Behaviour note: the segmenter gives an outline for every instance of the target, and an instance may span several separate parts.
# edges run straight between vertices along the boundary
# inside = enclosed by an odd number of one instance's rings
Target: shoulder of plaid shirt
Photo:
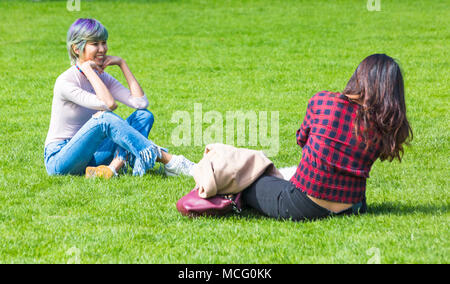
[[[320,206],[326,209],[335,213],[339,213],[340,212],[348,209],[354,205],[349,203],[344,203],[332,201],[321,199],[316,198],[307,194],[308,198],[309,198],[314,202]],[[362,102],[359,95],[344,95],[346,96],[352,101],[361,105],[362,105]]]

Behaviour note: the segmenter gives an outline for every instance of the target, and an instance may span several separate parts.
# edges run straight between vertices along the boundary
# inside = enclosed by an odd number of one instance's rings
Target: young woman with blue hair
[[[108,33],[105,27],[98,21],[94,19],[78,19],[71,26],[67,35],[67,46],[72,66],[57,78],[54,89],[50,126],[46,140],[44,157],[46,169],[49,175],[81,174],[85,173],[86,177],[100,177],[109,178],[115,175],[125,164],[129,164],[133,169],[133,175],[142,176],[158,162],[164,163],[166,175],[189,175],[194,164],[183,156],[171,155],[163,148],[157,145],[147,138],[154,122],[154,115],[147,109],[148,99],[124,59],[116,56],[107,56],[107,45]],[[130,89],[125,87],[116,79],[104,71],[108,66],[120,66]],[[112,112],[118,107],[116,100],[137,110],[125,120]]]

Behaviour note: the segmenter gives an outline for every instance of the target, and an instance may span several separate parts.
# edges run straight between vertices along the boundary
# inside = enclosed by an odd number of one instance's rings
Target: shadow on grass
[[[437,213],[447,213],[449,209],[449,204],[435,205],[408,205],[392,202],[385,202],[378,204],[368,204],[367,215],[401,215],[422,214],[433,215]]]
[[[361,215],[361,216],[382,215],[393,215],[402,216],[406,215],[419,214],[434,215],[438,213],[444,214],[448,212],[449,208],[449,204],[437,205],[419,205],[415,206],[402,204],[393,202],[386,202],[379,204],[368,204],[368,208],[367,213]],[[224,216],[216,217],[213,216],[209,218],[226,218],[232,216],[239,219],[254,220],[277,220],[266,216],[260,213],[254,209],[246,207],[240,214],[228,214]],[[305,220],[300,222],[312,222],[321,220],[319,219],[315,220]],[[341,216],[335,216],[331,217],[322,218],[322,220],[330,218],[338,218]],[[283,219],[277,219],[280,221],[288,221]],[[344,216],[349,216],[347,215],[341,215]]]

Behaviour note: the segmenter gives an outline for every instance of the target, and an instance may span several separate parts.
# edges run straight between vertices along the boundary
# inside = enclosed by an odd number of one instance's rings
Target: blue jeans
[[[154,116],[149,110],[137,110],[125,120],[112,112],[105,112],[97,117],[93,117],[85,123],[75,135],[70,139],[54,142],[47,145],[44,152],[44,158],[46,169],[49,175],[60,175],[71,174],[78,175],[83,174],[87,166],[96,166],[110,163],[116,157],[126,162],[129,162],[133,167],[133,175],[138,175],[142,176],[147,170],[153,168],[157,158],[161,158],[161,150],[168,151],[160,147],[147,138],[154,122]]]

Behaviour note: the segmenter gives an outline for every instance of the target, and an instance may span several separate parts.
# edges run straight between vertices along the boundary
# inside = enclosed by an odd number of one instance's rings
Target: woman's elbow
[[[141,103],[138,108],[139,109],[145,109],[149,106],[149,102],[147,101],[142,103]]]
[[[136,100],[134,103],[134,108],[137,109],[146,109],[149,105],[149,101],[146,99],[142,100]]]
[[[114,101],[112,102],[107,104],[107,106],[108,110],[113,111],[116,109],[117,109],[118,106],[116,102]]]

